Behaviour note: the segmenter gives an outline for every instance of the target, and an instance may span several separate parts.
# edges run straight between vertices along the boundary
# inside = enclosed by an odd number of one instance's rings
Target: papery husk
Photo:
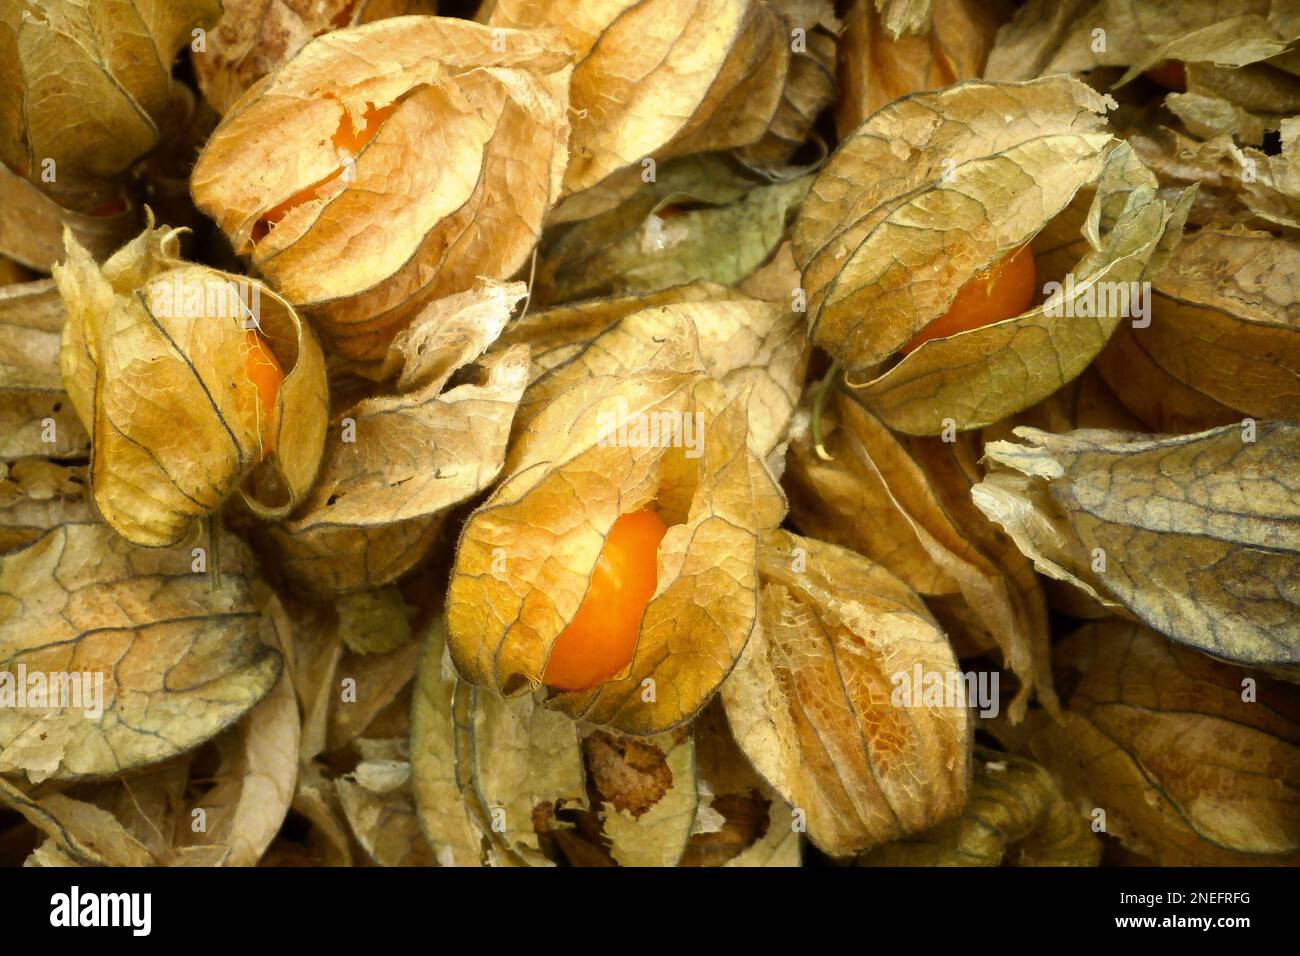
[[[1128,410],[1098,371],[1103,358],[1114,348],[1118,340],[1132,333],[1127,327],[1121,326],[1097,361],[1081,375],[1035,406],[982,430],[975,447],[983,448],[991,442],[1014,440],[1014,428],[1022,425],[1058,433],[1084,428],[1094,428],[1136,432],[1145,429],[1145,423]],[[1064,581],[1035,574],[1034,578],[1042,588],[1052,611],[1083,621],[1109,617],[1112,612],[1089,595]],[[998,539],[1015,552],[1009,561],[1018,566],[1021,562],[1032,571],[1032,563],[1001,530],[980,513],[983,525],[994,529]],[[968,486],[965,492],[970,508],[975,509]],[[1125,380],[1148,383],[1148,377]],[[984,475],[986,469],[981,467],[976,476]],[[1185,429],[1198,432],[1201,428]]]
[[[407,739],[380,739],[358,740],[363,759],[353,772],[334,781],[340,804],[354,835],[369,857],[378,865],[392,867],[417,867],[435,865],[434,850],[423,837],[414,803],[411,766],[408,758]]]
[[[47,838],[22,865],[35,867],[130,866],[156,866],[160,861],[109,812],[93,804],[57,793],[35,797],[0,777],[0,803],[17,812]]]
[[[1278,130],[1285,119],[1300,110],[1300,78],[1266,62],[1235,68],[1206,63],[1192,63],[1185,66],[1187,92],[1166,95],[1164,104],[1190,132],[1206,140],[1227,135],[1238,143],[1261,147],[1267,132]]]
[[[782,19],[760,0],[705,0],[685,5],[676,0],[643,0],[637,4],[616,0],[595,7],[569,0],[555,4],[497,2],[488,21],[493,27],[562,27],[577,57],[569,95],[574,113],[570,160],[563,179],[564,196],[601,186],[603,192],[640,178],[642,159],[653,158],[658,164],[675,156],[747,145],[758,140],[768,128],[783,91],[790,54]],[[584,209],[572,204],[557,212],[562,219],[585,218],[608,206],[599,195]]]
[[[537,832],[552,825],[557,811],[587,806],[586,784],[578,728],[567,716],[544,708],[528,696],[505,700],[491,691],[476,688],[471,691],[470,716],[470,760],[476,794],[482,806],[504,824],[502,829],[494,828],[494,835],[507,851],[529,865],[552,865],[545,855]]]
[[[439,619],[428,634],[419,667],[411,719],[412,730],[411,743],[412,788],[421,827],[441,866],[477,866],[487,864],[490,824],[473,790],[469,735],[471,731],[470,704],[472,689],[459,680],[447,654],[445,627]]]
[[[792,520],[801,531],[815,538],[852,549],[884,567],[925,599],[964,654],[975,654],[996,648],[1021,685],[1009,708],[1012,720],[1020,720],[1032,696],[1053,711],[1057,705],[1051,683],[1048,620],[1044,595],[1029,560],[970,503],[970,486],[980,478],[978,445],[963,437],[957,442],[894,435],[863,406],[853,391],[834,390],[823,412],[822,425],[827,460],[820,456],[805,424],[797,430],[790,447],[783,483],[790,498]]]
[[[1299,153],[1292,144],[1295,134],[1287,132],[1288,122],[1282,121],[1284,143],[1282,155],[1271,156],[1249,147],[1237,147],[1226,134],[1202,142],[1180,131],[1167,128],[1125,130],[1125,137],[1147,166],[1159,176],[1166,194],[1195,183],[1197,195],[1189,212],[1189,222],[1202,226],[1220,227],[1229,222],[1249,228],[1283,233],[1294,237],[1300,227],[1300,177],[1294,170]]]
[[[998,727],[997,733],[1010,747],[1030,753],[1054,774],[1070,798],[1100,823],[1127,848],[1162,866],[1294,865],[1300,858],[1300,778],[1300,707],[1295,688],[1172,645],[1140,625],[1112,619],[1082,627],[1057,648],[1062,684],[1072,687],[1061,722],[1037,712],[1017,728]]]
[[[506,478],[468,521],[460,541],[448,597],[447,616],[451,654],[463,679],[513,696],[539,688],[551,646],[578,609],[608,531],[619,516],[653,504],[670,527],[658,550],[658,588],[647,606],[633,660],[625,671],[589,691],[557,693],[545,703],[573,716],[635,734],[661,733],[692,717],[708,701],[749,639],[757,614],[755,554],[759,535],[777,525],[784,512],[784,500],[761,460],[749,446],[745,404],[705,377],[693,326],[682,322],[639,367],[625,368],[618,362],[592,366],[589,376],[574,375],[514,441],[505,468]],[[691,416],[703,425],[696,456],[684,445],[620,444],[616,421],[644,421],[647,415]]]
[[[300,508],[286,521],[271,528],[268,534],[286,574],[298,585],[320,594],[348,593],[383,586],[401,577],[422,558],[436,539],[450,509],[491,485],[501,468],[514,414],[528,379],[528,347],[519,344],[479,359],[484,349],[499,335],[524,291],[523,284],[482,283],[473,290],[431,303],[395,341],[382,371],[394,378],[398,392],[369,397],[335,417],[319,479]],[[453,373],[474,362],[478,378],[447,387]],[[348,421],[355,433],[344,433]]]
[[[749,445],[761,456],[768,456],[780,442],[794,410],[805,375],[809,351],[801,316],[790,309],[719,287],[700,285],[678,287],[681,299],[628,312],[583,343],[570,342],[571,350],[530,386],[522,401],[514,429],[518,435],[554,400],[594,376],[613,376],[656,363],[667,353],[691,338],[690,348],[698,348],[705,373],[722,385],[726,398],[743,400],[747,406]],[[623,299],[600,311],[594,307],[584,315],[606,318],[637,302]],[[587,334],[592,329],[575,321],[573,332]],[[553,358],[544,351],[542,361],[550,363]],[[543,327],[541,317],[533,328]]]
[[[193,50],[191,56],[195,77],[204,97],[218,113],[225,114],[245,91],[292,57],[314,38],[330,31],[395,16],[436,13],[438,0],[271,0],[221,0],[224,8],[220,21],[208,32],[204,51]]]
[[[214,26],[221,12],[220,0],[136,0],[130,3],[88,3],[60,0],[38,4],[8,2],[0,10],[0,162],[67,206],[87,213],[116,192],[112,182],[158,143],[172,100],[180,87],[171,76],[171,65],[181,47],[191,40],[191,30]],[[43,163],[54,160],[52,178]]]
[[[1300,242],[1242,229],[1202,229],[1177,251],[1153,283],[1152,322],[1150,328],[1132,330],[1134,339],[1155,364],[1191,389],[1254,418],[1300,419],[1300,278]]]
[[[272,628],[250,598],[251,555],[232,537],[221,550],[222,590],[213,590],[206,574],[194,572],[190,549],[146,549],[125,542],[95,517],[85,494],[85,471],[50,464],[33,484],[5,482],[0,500],[0,587],[12,600],[0,620],[0,667],[16,681],[20,666],[29,674],[88,673],[103,677],[102,715],[88,718],[85,707],[0,707],[0,773],[25,773],[32,782],[115,775],[162,761],[197,746],[240,718],[273,688],[282,667]],[[53,493],[39,486],[51,478],[58,482]]]
[[[429,301],[472,288],[480,277],[507,278],[526,264],[557,192],[567,156],[569,54],[557,34],[541,31],[495,31],[466,21],[433,17],[395,17],[321,36],[244,96],[210,138],[193,171],[192,190],[197,205],[214,218],[240,254],[290,301],[306,310],[331,349],[352,358],[381,359],[391,339]],[[331,139],[340,128],[363,129],[366,106],[398,105],[356,157],[349,176],[339,175],[320,186],[325,193],[294,207],[259,240],[254,233],[260,219],[276,206],[346,168]]]
[[[762,623],[722,690],[728,721],[742,750],[760,773],[791,806],[805,812],[809,840],[831,856],[846,856],[929,828],[959,811],[966,801],[972,729],[966,706],[904,708],[894,703],[898,675],[920,668],[925,672],[954,673],[958,666],[943,632],[915,593],[881,566],[847,550],[781,531],[764,537],[759,559],[762,587]]]
[[[348,648],[338,658],[336,672],[340,679],[347,677],[355,681],[358,692],[355,700],[339,701],[338,680],[334,681],[329,696],[333,698],[329,711],[323,750],[335,752],[354,745],[361,737],[398,736],[398,731],[405,732],[405,726],[394,729],[383,726],[385,717],[395,710],[400,721],[405,721],[410,708],[409,698],[420,654],[419,641],[410,640],[388,651],[360,653]],[[341,617],[333,631],[337,634],[348,623]]]
[[[772,184],[742,173],[733,161],[719,153],[682,158],[663,165],[654,183],[644,185],[613,209],[565,228],[545,241],[541,247],[534,291],[538,305],[547,306],[582,298],[654,291],[701,280],[735,285],[762,265],[780,244],[787,222],[812,183],[811,174]]]
[[[678,865],[692,867],[799,867],[802,863],[801,828],[791,807],[758,775],[733,738],[721,701],[716,698],[692,725],[695,735],[695,777],[699,793],[698,804],[689,844]]]
[[[585,738],[583,745],[593,789],[599,800],[596,809],[600,818],[602,843],[607,843],[609,855],[617,865],[627,867],[676,867],[690,840],[699,800],[696,778],[695,736],[685,727],[654,737],[631,737],[598,729]]]
[[[1058,73],[1083,72],[1102,65],[1130,67],[1121,79],[1124,83],[1164,61],[1210,62],[1227,66],[1243,66],[1281,53],[1300,36],[1300,13],[1283,0],[1248,0],[1225,7],[1174,0],[1029,0],[1002,31],[989,58],[985,75],[990,79],[1019,80]],[[1104,31],[1104,42],[1097,43],[1097,29]]]
[[[421,825],[442,866],[516,865],[551,866],[550,841],[542,838],[558,825],[556,813],[587,807],[586,781],[578,727],[567,716],[543,709],[529,696],[506,700],[460,681],[447,655],[444,623],[435,619],[426,637],[412,709],[412,749],[413,787]]]
[[[1048,772],[1033,760],[982,748],[976,750],[970,800],[962,815],[928,832],[877,848],[855,861],[858,866],[1097,866],[1103,846],[1090,830],[1089,819],[1066,799]]]
[[[1136,420],[1136,425],[1105,425],[1123,430],[1145,430],[1156,433],[1183,434],[1202,431],[1242,420],[1241,413],[1189,387],[1165,371],[1146,350],[1142,331],[1121,325],[1094,361],[1092,368]]]
[[[288,303],[259,282],[180,260],[178,230],[150,227],[99,267],[68,232],[65,236],[70,260],[57,268],[54,277],[67,308],[61,354],[64,383],[79,416],[93,436],[91,475],[96,509],[113,528],[135,544],[157,547],[175,544],[188,534],[195,520],[212,513],[237,489],[244,504],[261,518],[283,517],[303,498],[316,475],[325,435],[327,400],[323,358],[313,333]],[[285,374],[276,396],[278,424],[273,448],[263,455],[258,390],[245,369],[246,323],[255,321]],[[257,292],[261,315],[247,317],[248,305],[231,292],[234,282]],[[207,284],[219,284],[226,299],[221,303],[207,300]],[[196,290],[204,301],[189,301]]]
[[[1083,371],[1120,321],[1121,315],[1078,315],[1074,307],[1094,284],[1138,282],[1154,270],[1177,242],[1192,194],[1183,194],[1171,205],[1156,197],[1155,179],[1123,144],[1108,151],[1110,136],[1098,130],[1106,100],[1068,76],[1023,84],[966,83],[938,93],[908,97],[879,112],[844,143],[814,183],[794,232],[795,257],[802,264],[814,339],[852,370],[865,404],[893,429],[913,434],[939,434],[951,422],[958,429],[982,427],[1038,401]],[[1035,253],[1047,251],[1035,237],[1050,233],[1058,216],[1077,223],[1087,243],[1080,261],[1039,263],[1040,279],[1074,275],[1074,297],[1053,317],[1041,304],[1016,317],[925,343],[890,367],[882,364],[948,308],[959,287],[1032,239]],[[1081,189],[1096,183],[1094,202],[1080,221],[1070,206]],[[874,171],[865,188],[858,185],[866,168]]]
[[[63,386],[59,355],[65,308],[53,280],[39,280],[15,285],[0,286],[0,460],[10,461],[29,456],[44,456],[54,459],[81,458],[90,452],[90,440]]]
[[[90,215],[62,207],[29,182],[0,164],[0,253],[34,270],[47,272],[64,258],[63,229],[69,228],[96,260],[102,260],[138,231],[140,226],[140,210],[128,199],[123,198],[124,208],[116,214],[104,216]]]
[[[897,98],[912,93],[935,89],[980,76],[1000,25],[1007,19],[1010,11],[1004,3],[979,0],[934,0],[929,26],[921,33],[892,34],[878,10],[877,0],[855,0],[844,16],[844,30],[840,38],[839,82],[844,92],[837,100],[835,114],[836,126],[841,138],[850,134],[864,119]]]
[[[1273,669],[1294,679],[1300,671],[1300,617],[1296,610],[1299,540],[1295,528],[1300,506],[1300,426],[1292,422],[1261,422],[1249,441],[1240,423],[1181,437],[1087,430],[1055,435],[1024,427],[1014,432],[1025,443],[995,442],[985,447],[987,457],[1006,468],[994,471],[971,491],[976,505],[1010,534],[1043,574],[1070,582],[1104,604],[1140,620],[1178,642],[1220,658]]]
[[[784,19],[791,50],[783,93],[766,132],[756,143],[736,149],[735,156],[748,167],[778,178],[787,178],[785,167],[793,160],[805,160],[800,150],[812,141],[818,148],[816,159],[824,158],[828,147],[814,131],[816,120],[838,99],[837,68],[838,38],[844,26],[834,14],[834,4],[829,0],[766,0]]]
[[[530,384],[552,369],[569,361],[585,349],[591,341],[629,315],[655,306],[685,302],[697,302],[725,298],[731,294],[724,286],[701,281],[652,292],[589,299],[529,312],[510,324],[503,332],[496,345],[498,349],[520,344],[528,345],[530,350]]]
[[[282,827],[293,800],[297,782],[300,721],[293,685],[286,670],[268,695],[246,715],[238,726],[216,740],[218,767],[211,780],[196,781],[202,788],[193,808],[204,810],[204,828],[196,832],[192,826],[194,811],[182,808],[177,821],[174,852],[161,845],[155,853],[194,865],[193,861],[210,852],[225,866],[256,866]]]

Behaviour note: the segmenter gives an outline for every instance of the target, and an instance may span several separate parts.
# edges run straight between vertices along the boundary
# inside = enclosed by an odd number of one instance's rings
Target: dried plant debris
[[[1180,3],[1169,0],[318,0],[0,0],[0,865],[590,867],[1267,865],[1300,863],[1300,246],[1300,7],[1282,0]]]

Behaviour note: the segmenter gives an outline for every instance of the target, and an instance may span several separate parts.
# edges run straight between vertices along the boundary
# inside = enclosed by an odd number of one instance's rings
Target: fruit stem
[[[842,364],[838,361],[833,361],[825,377],[818,385],[814,394],[811,421],[811,429],[815,450],[819,458],[825,461],[830,461],[834,458],[825,450],[821,429],[821,420],[827,398],[833,387]]]
[[[208,568],[210,589],[216,591],[221,590],[223,585],[220,570],[220,550],[221,532],[220,509],[218,508],[207,516],[207,528],[209,543],[209,561]]]

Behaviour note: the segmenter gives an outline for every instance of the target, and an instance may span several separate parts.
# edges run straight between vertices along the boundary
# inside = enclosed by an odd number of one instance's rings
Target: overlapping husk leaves
[[[558,195],[567,156],[570,55],[556,34],[539,31],[494,31],[462,21],[430,17],[396,17],[328,34],[311,42],[283,68],[250,89],[226,115],[195,164],[191,187],[197,205],[216,220],[233,245],[290,302],[308,312],[330,348],[353,357],[380,359],[394,335],[430,300],[471,288],[479,276],[507,278],[528,260],[545,215]],[[335,141],[366,130],[368,111],[393,109],[354,157]],[[265,218],[279,206],[316,189],[272,224]]]
[[[638,866],[1280,864],[1299,863],[1300,339],[1295,290],[1300,236],[1300,19],[1289,3],[1181,4],[1165,0],[691,0],[487,0],[473,10],[432,0],[0,3],[0,865]],[[600,591],[592,581],[619,518],[647,508],[667,524],[630,661],[586,691],[548,686],[550,657]],[[1023,247],[1035,258],[1028,307],[912,347],[973,283]],[[74,674],[103,698],[41,698]],[[265,346],[284,379],[249,364]]]
[[[578,355],[539,378],[524,395],[519,433],[508,455],[501,484],[468,521],[461,535],[448,596],[449,647],[458,668],[466,680],[513,696],[539,687],[551,645],[577,610],[608,530],[621,514],[654,504],[670,527],[658,552],[658,587],[645,612],[634,658],[624,672],[590,691],[555,694],[546,703],[573,716],[637,733],[661,733],[692,717],[708,701],[741,652],[757,622],[757,552],[760,536],[780,523],[785,501],[750,439],[747,408],[755,389],[742,378],[728,382],[709,377],[704,349],[717,344],[701,341],[687,305],[635,312],[588,343]],[[656,421],[679,421],[696,430],[691,444],[619,437],[619,427],[644,429]]]
[[[330,427],[324,463],[313,489],[290,518],[267,531],[283,571],[297,584],[317,593],[329,594],[381,587],[411,570],[436,539],[448,509],[488,487],[500,471],[516,407],[528,381],[528,348],[522,345],[507,348],[472,365],[478,377],[449,386],[449,380],[476,360],[506,324],[525,287],[522,283],[483,282],[475,289],[431,303],[396,339],[382,371],[396,376],[395,393],[371,396],[340,413]]]
[[[327,402],[324,362],[314,334],[289,304],[261,283],[180,260],[178,231],[151,225],[101,266],[67,233],[68,261],[54,271],[67,311],[61,350],[62,377],[72,403],[93,440],[90,475],[95,508],[116,531],[135,544],[154,547],[176,544],[235,492],[254,513],[265,518],[285,517],[302,499],[315,478],[325,436]],[[257,388],[246,371],[247,335],[255,322],[285,374],[272,409],[262,408]],[[274,414],[273,448],[263,448],[263,417]]]
[[[755,144],[768,130],[781,102],[790,56],[783,18],[761,0],[703,0],[695,4],[672,0],[613,0],[592,5],[573,2],[544,3],[533,0],[498,0],[490,6],[488,24],[498,28],[559,28],[576,59],[569,95],[574,114],[569,159],[563,178],[562,195],[574,196],[559,212],[560,219],[585,218],[609,207],[619,194],[643,180],[646,159],[658,163],[676,156]]]
[[[890,367],[885,363],[918,332],[946,311],[959,287],[1003,257],[1029,243],[1038,258],[1056,250],[1059,238],[1049,226],[1061,215],[1081,228],[1087,243],[1077,261],[1040,260],[1039,273],[1046,280],[1073,273],[1075,299],[1099,282],[1128,283],[1146,278],[1177,241],[1191,193],[1171,205],[1156,197],[1155,181],[1125,145],[1116,146],[1101,128],[1105,99],[1075,79],[1058,77],[1022,84],[964,83],[940,92],[904,98],[881,110],[849,137],[817,177],[794,230],[794,253],[802,269],[814,339],[856,375],[863,402],[891,428],[913,434],[939,434],[950,421],[959,429],[982,427],[1036,402],[1084,370],[1122,319],[1118,309],[1089,310],[1059,296],[1056,316],[1043,304],[1017,317],[927,342]],[[1083,218],[1073,214],[1072,201],[1088,185],[1096,188]]]
[[[1083,627],[1059,647],[1057,666],[1072,688],[1060,722],[1038,713],[1017,728],[999,728],[998,736],[1033,753],[1070,791],[1089,804],[1089,818],[1147,861],[1162,865],[1295,864],[1300,855],[1300,806],[1295,799],[1300,723],[1294,690],[1250,671],[1223,664],[1167,642],[1141,625],[1111,619]]]
[[[765,537],[760,548],[761,624],[721,692],[728,719],[740,746],[757,769],[790,804],[806,812],[809,839],[831,855],[844,856],[930,828],[960,810],[966,800],[972,723],[964,701],[948,706],[901,707],[895,699],[897,676],[914,666],[925,672],[951,672],[957,667],[948,640],[915,593],[885,569],[849,551],[783,532]]]
[[[792,520],[807,534],[852,549],[881,564],[928,601],[930,608],[965,654],[997,648],[1006,666],[1018,676],[1021,686],[1010,707],[1013,720],[1023,715],[1033,695],[1047,708],[1056,708],[1051,682],[1047,610],[1042,589],[1029,561],[973,506],[970,487],[982,476],[974,443],[894,435],[865,407],[856,391],[838,390],[823,411],[824,459],[805,426],[792,440],[783,482],[790,497]]]

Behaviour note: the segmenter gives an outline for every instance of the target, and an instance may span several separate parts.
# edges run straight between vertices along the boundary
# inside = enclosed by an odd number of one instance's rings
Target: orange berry
[[[1158,85],[1166,89],[1176,92],[1185,92],[1187,88],[1185,64],[1181,61],[1175,60],[1167,60],[1154,68],[1145,72],[1146,76]]]
[[[657,549],[668,528],[653,511],[643,510],[621,515],[611,529],[594,568],[586,595],[573,619],[555,641],[542,678],[547,685],[567,691],[587,690],[614,676],[632,661],[644,611],[657,586]]]
[[[244,367],[248,378],[256,388],[258,406],[257,417],[263,457],[274,449],[278,423],[278,413],[277,398],[284,374],[266,339],[254,329],[247,329],[245,333]]]
[[[1025,245],[1020,250],[1001,259],[988,270],[977,274],[960,289],[946,313],[929,324],[900,350],[905,356],[925,342],[1002,321],[1020,314],[1027,310],[1034,298],[1036,287],[1036,273],[1033,255]]]

